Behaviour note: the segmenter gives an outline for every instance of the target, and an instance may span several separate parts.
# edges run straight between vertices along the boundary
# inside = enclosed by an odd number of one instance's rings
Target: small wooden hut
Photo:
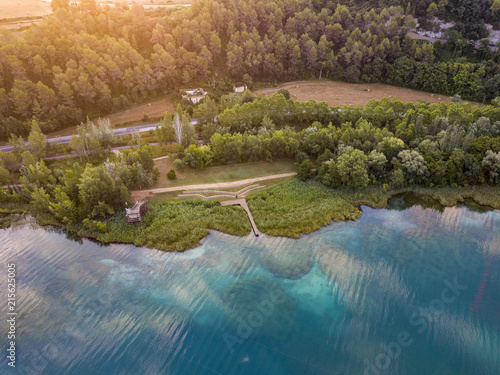
[[[147,201],[137,201],[133,207],[129,209],[126,208],[126,212],[127,222],[140,222],[142,219],[142,215],[146,214],[147,208]]]

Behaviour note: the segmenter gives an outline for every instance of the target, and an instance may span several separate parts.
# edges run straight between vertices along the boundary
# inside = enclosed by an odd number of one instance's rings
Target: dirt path
[[[152,194],[164,193],[178,191],[182,191],[210,189],[216,189],[233,188],[257,182],[274,179],[289,177],[295,176],[297,173],[293,172],[291,173],[287,173],[271,175],[260,177],[248,179],[229,182],[225,182],[205,184],[201,184],[180,186],[154,189],[132,191],[131,200],[134,201],[140,200]]]

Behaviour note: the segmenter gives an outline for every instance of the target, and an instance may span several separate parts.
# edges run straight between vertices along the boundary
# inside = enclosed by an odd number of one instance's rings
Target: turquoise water
[[[181,254],[174,254],[126,245],[103,246],[94,242],[69,238],[63,231],[42,229],[28,221],[0,232],[1,291],[6,291],[7,263],[16,263],[17,297],[16,369],[7,367],[7,325],[2,323],[0,370],[2,374],[267,374],[378,374],[439,375],[500,374],[500,211],[476,212],[464,207],[445,208],[442,212],[415,206],[404,210],[378,210],[362,207],[363,213],[358,221],[335,223],[299,240],[267,237],[236,237],[214,232],[197,248]],[[5,323],[6,306],[3,302],[1,313]]]

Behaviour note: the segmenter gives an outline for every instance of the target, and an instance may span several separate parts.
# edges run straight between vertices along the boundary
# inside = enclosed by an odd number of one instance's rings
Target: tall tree
[[[46,153],[46,136],[42,132],[36,120],[32,120],[31,125],[31,129],[30,133],[28,137],[28,142],[31,153],[35,156],[37,160],[39,160],[44,157],[45,157]]]

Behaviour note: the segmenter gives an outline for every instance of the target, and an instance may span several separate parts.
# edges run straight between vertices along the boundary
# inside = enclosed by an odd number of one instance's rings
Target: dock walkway
[[[236,200],[223,201],[221,202],[221,206],[234,205],[240,205],[246,212],[250,221],[251,225],[253,231],[255,236],[258,237],[259,236],[259,232],[257,228],[252,215],[248,207],[248,205],[245,199],[234,199]]]

